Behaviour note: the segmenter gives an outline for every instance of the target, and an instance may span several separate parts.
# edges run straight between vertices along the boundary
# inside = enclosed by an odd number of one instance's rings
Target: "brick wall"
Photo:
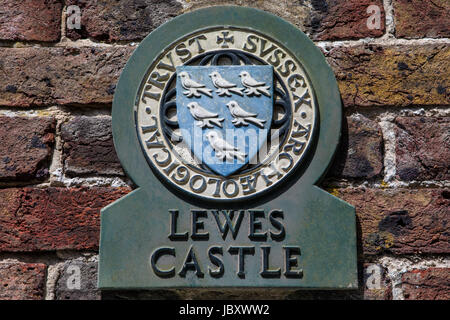
[[[450,63],[450,3],[446,0],[354,0],[208,1],[144,0],[140,1],[72,0],[37,0],[23,1],[3,0],[0,15],[0,299],[200,298],[369,299],[450,299],[450,293]],[[122,68],[138,43],[153,29],[180,13],[213,4],[234,4],[256,7],[273,13],[291,22],[308,34],[322,50],[336,75],[344,104],[346,120],[339,154],[322,186],[330,192],[354,205],[357,211],[360,289],[349,292],[277,290],[210,290],[206,296],[203,290],[181,290],[146,292],[97,292],[96,287],[100,209],[129,192],[134,187],[123,173],[114,151],[111,133],[111,103],[116,83]],[[77,4],[82,12],[81,29],[68,29],[66,25],[66,7]],[[377,5],[380,9],[380,28],[368,29],[368,5]],[[79,272],[81,282],[75,279]]]

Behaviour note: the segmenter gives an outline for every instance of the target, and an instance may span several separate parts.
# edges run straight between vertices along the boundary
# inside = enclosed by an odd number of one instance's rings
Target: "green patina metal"
[[[292,25],[277,17],[259,10],[239,7],[212,7],[176,17],[153,32],[139,45],[123,70],[115,94],[112,113],[114,143],[123,168],[138,188],[128,195],[103,209],[101,215],[101,228],[99,278],[99,289],[142,289],[188,287],[287,287],[333,289],[353,289],[357,287],[356,230],[354,207],[327,193],[316,186],[330,165],[340,137],[342,114],[341,101],[335,77],[320,51],[306,35]],[[154,59],[163,49],[187,33],[213,26],[229,26],[246,28],[266,34],[290,50],[304,66],[313,85],[319,110],[318,131],[315,142],[308,154],[309,160],[281,187],[262,198],[234,203],[232,207],[247,210],[254,208],[264,210],[265,222],[271,210],[282,210],[284,214],[285,237],[281,241],[268,236],[266,240],[248,240],[250,212],[245,211],[240,232],[234,240],[229,233],[225,241],[219,234],[211,210],[207,210],[207,217],[201,219],[210,238],[201,240],[189,238],[185,241],[169,241],[171,210],[179,210],[177,232],[192,232],[191,209],[214,208],[214,202],[205,203],[187,199],[187,195],[179,196],[165,188],[155,176],[146,160],[137,137],[134,110],[135,101],[141,82]],[[176,253],[170,260],[161,260],[159,266],[165,270],[175,267],[175,275],[170,277],[159,277],[152,271],[151,256],[158,247],[173,247]],[[291,266],[292,270],[303,271],[300,277],[284,276],[286,267],[285,246],[298,245],[301,249],[297,266]],[[229,246],[255,246],[255,254],[245,256],[245,277],[237,276],[238,255],[229,253]],[[223,254],[219,255],[225,267],[224,273],[218,277],[211,277],[207,268],[217,269],[208,256],[208,249],[214,246],[223,247]],[[204,277],[199,277],[191,270],[183,277],[178,275],[192,245]],[[271,246],[269,262],[271,271],[280,268],[281,276],[261,277],[263,247]]]

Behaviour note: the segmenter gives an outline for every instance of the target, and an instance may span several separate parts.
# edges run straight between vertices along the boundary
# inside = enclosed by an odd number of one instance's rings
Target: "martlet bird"
[[[183,92],[187,97],[191,98],[192,96],[199,97],[203,94],[207,96],[212,97],[212,89],[209,89],[205,88],[205,85],[198,83],[190,78],[189,74],[187,72],[183,71],[178,76],[180,77],[181,81],[182,87],[187,90]]]
[[[223,161],[224,157],[228,161],[232,161],[236,158],[244,163],[246,154],[242,152],[237,148],[231,145],[224,140],[222,138],[217,131],[212,130],[206,133],[205,135],[214,151],[217,158]]]
[[[266,121],[266,120],[256,118],[257,114],[248,112],[242,109],[237,102],[233,100],[226,104],[230,112],[233,117],[232,123],[237,127],[242,125],[244,126],[248,126],[248,122],[252,123],[261,128],[263,128]]]
[[[242,71],[239,75],[241,77],[241,81],[244,87],[246,87],[245,93],[249,96],[255,95],[260,97],[261,93],[269,97],[270,97],[269,86],[265,86],[265,82],[259,82],[252,78],[250,74],[246,71]]]
[[[231,96],[233,92],[234,93],[239,95],[241,96],[245,95],[241,92],[245,89],[243,88],[239,88],[234,84],[224,79],[218,72],[215,71],[208,75],[211,77],[211,78],[214,85],[218,90],[215,92],[220,96]]]
[[[222,126],[221,122],[225,120],[222,118],[218,118],[218,114],[208,111],[202,107],[196,102],[192,102],[187,105],[187,107],[191,114],[196,121],[196,125],[202,128],[206,127],[209,128],[213,128],[213,124],[219,127],[223,127]]]

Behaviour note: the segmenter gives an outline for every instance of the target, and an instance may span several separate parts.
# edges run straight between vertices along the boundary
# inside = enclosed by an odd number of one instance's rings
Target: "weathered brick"
[[[95,117],[79,116],[61,126],[61,135],[63,142],[63,154],[65,173],[69,175],[90,174],[108,174],[112,175],[116,174],[123,175],[123,172],[115,151],[113,142],[110,117]]]
[[[376,122],[369,119],[361,115],[348,117],[346,123],[344,123],[341,144],[337,152],[335,161],[331,170],[328,176],[347,178],[364,178],[368,179],[376,177],[382,173],[383,167],[383,141],[381,129]]]
[[[310,1],[313,9],[310,24],[306,26],[313,40],[332,40],[355,39],[370,37],[378,37],[384,35],[385,25],[385,14],[382,0],[352,0],[348,1],[334,0],[329,1],[323,0],[317,1]],[[367,8],[372,5],[378,6],[380,14],[379,19],[380,25],[372,29],[368,28],[367,23],[372,13],[367,13]]]
[[[332,48],[326,55],[331,66],[334,70],[345,106],[371,106],[450,105],[450,92],[447,88],[450,84],[450,66],[447,62],[450,58],[450,44],[428,44],[426,45],[416,45],[388,46],[370,45]]]
[[[53,104],[72,105],[111,104],[115,84],[122,69],[133,50],[133,47],[98,48],[55,48],[0,48],[0,61],[5,76],[0,78],[0,104],[7,106],[27,106]],[[424,105],[448,105],[450,93],[447,89],[450,76],[450,68],[447,62],[450,55],[450,46],[444,44],[433,45],[338,47],[327,53],[328,59],[336,74],[344,103],[348,106],[365,106],[382,105],[405,106],[413,104]]]
[[[355,206],[356,210],[358,227],[361,239],[363,253],[368,255],[382,253],[404,254],[435,253],[450,253],[450,248],[448,244],[450,240],[450,190],[444,189],[419,189],[415,190],[403,189],[384,189],[347,188],[330,190],[335,195]]]
[[[113,89],[123,66],[131,54],[133,47],[118,47],[114,48],[4,48],[0,50],[0,59],[5,76],[0,79],[0,104],[8,106],[19,106],[42,105],[56,103],[77,105],[108,104],[112,101]],[[344,103],[348,106],[362,106],[385,105],[402,106],[415,105],[448,105],[450,93],[447,89],[450,76],[450,68],[447,62],[450,55],[450,46],[443,44],[429,45],[382,46],[338,47],[327,53],[328,59],[336,74]]]
[[[314,0],[300,1],[296,0],[274,1],[232,0],[192,0],[187,2],[188,10],[192,10],[213,5],[234,5],[252,7],[267,11],[280,17],[290,22],[306,33],[314,40],[333,40],[354,39],[370,37],[378,37],[384,34],[385,27],[384,22],[384,9],[382,0],[350,0],[346,1],[336,0],[327,1],[323,0]],[[371,15],[366,9],[371,5],[377,5],[380,9],[380,28],[370,29],[367,26],[367,21]]]
[[[286,296],[287,299],[304,300],[384,300],[388,300],[392,299],[392,287],[387,275],[387,270],[380,265],[365,263],[360,265],[359,269],[358,280],[359,280],[358,289],[354,290],[342,290],[338,291],[326,290],[300,290]]]
[[[90,38],[102,41],[108,41],[141,40],[157,27],[176,15],[181,10],[181,4],[175,0],[141,0],[137,1],[121,0],[112,2],[107,0],[69,0],[66,5],[76,5],[80,7],[82,13],[81,20],[81,29],[71,29],[67,30],[67,36],[72,39]]]
[[[97,289],[97,273],[98,267],[96,262],[69,261],[64,264],[57,282],[55,293],[55,298],[58,300],[99,300],[101,296],[100,290]]]
[[[0,300],[28,300],[43,299],[44,297],[46,269],[47,268],[45,264],[35,263],[0,263]]]
[[[450,268],[430,268],[423,270],[415,270],[402,274],[402,283],[403,295],[405,299],[416,300],[450,300]]]
[[[407,181],[418,180],[450,180],[450,117],[433,118],[415,117],[396,117],[395,122],[396,126],[395,130],[396,136],[396,172],[399,179]]]
[[[62,250],[67,249],[82,250],[94,250],[98,249],[99,231],[99,217],[100,209],[129,192],[129,188],[98,188],[86,189],[48,188],[44,189],[32,188],[0,189],[0,252],[16,252]]]
[[[0,105],[24,107],[54,104],[69,105],[111,104],[115,86],[123,67],[134,49],[133,47],[119,47],[101,48],[97,47],[67,48],[54,47],[34,48],[0,48],[0,68],[3,74],[0,78]]]
[[[400,38],[412,38],[435,37],[450,37],[450,2],[447,0],[435,0],[431,1],[415,0],[393,0],[395,22],[396,36]]]
[[[388,300],[392,299],[392,286],[390,281],[387,275],[387,270],[379,264],[375,264],[365,263],[363,267],[363,280],[359,286],[359,290],[363,292],[362,298],[365,300]]]
[[[2,0],[0,10],[0,40],[21,41],[34,41],[55,42],[59,40],[60,36],[61,24],[62,2],[59,0],[32,0],[28,1]]]
[[[55,119],[46,117],[35,117],[31,118],[19,117],[12,117],[0,116],[0,152],[1,156],[0,163],[0,181],[9,181],[40,180],[45,179],[48,175],[48,168],[54,142],[55,126]]]

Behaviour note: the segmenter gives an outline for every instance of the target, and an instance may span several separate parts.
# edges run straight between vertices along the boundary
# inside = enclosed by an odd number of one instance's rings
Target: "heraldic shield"
[[[264,147],[270,130],[273,114],[273,66],[253,66],[183,66],[177,67],[176,101],[177,107],[177,116],[183,140],[187,144],[197,160],[219,175],[226,177],[236,172],[252,161],[258,161],[257,156],[259,149]]]

